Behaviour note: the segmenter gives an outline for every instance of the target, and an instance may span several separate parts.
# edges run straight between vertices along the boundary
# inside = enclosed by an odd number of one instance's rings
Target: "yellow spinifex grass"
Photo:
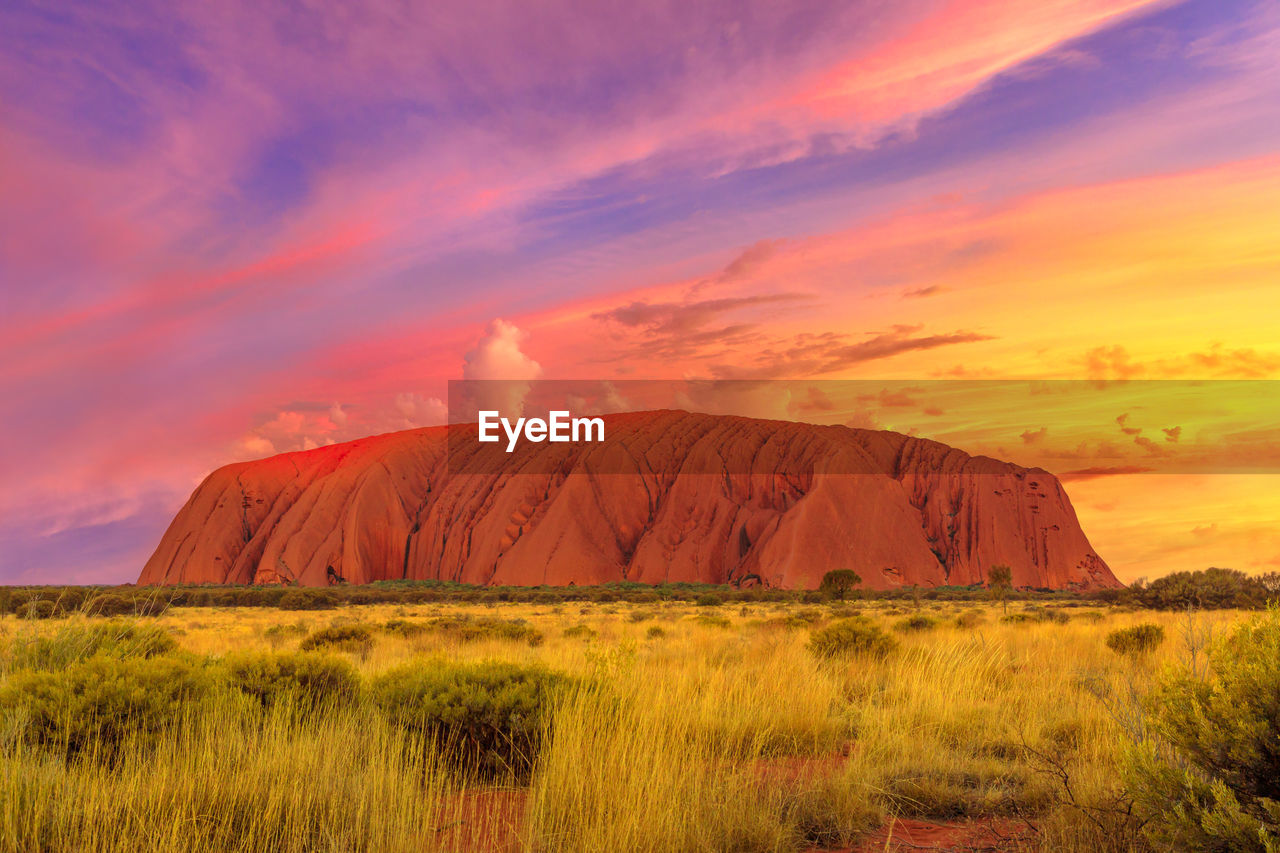
[[[366,698],[304,714],[282,707],[264,711],[229,690],[214,691],[158,735],[119,750],[115,758],[67,758],[21,741],[22,719],[0,719],[0,851],[463,851],[795,851],[849,843],[891,815],[937,820],[997,817],[1031,822],[1045,850],[1123,849],[1079,807],[1104,806],[1117,791],[1119,754],[1126,741],[1126,718],[1161,666],[1187,657],[1185,615],[1107,611],[1087,619],[1074,607],[1069,622],[1002,622],[1000,608],[982,607],[959,627],[954,618],[973,605],[923,604],[937,626],[919,631],[893,630],[903,615],[875,602],[853,603],[899,642],[886,657],[819,659],[807,649],[808,621],[831,622],[831,609],[780,605],[702,608],[679,604],[372,605],[303,614],[263,609],[178,608],[143,623],[164,626],[184,653],[214,662],[235,651],[295,650],[307,633],[340,621],[373,627],[373,646],[345,654],[365,679],[407,663],[500,661],[545,666],[572,679],[556,700],[530,781],[477,784],[450,771],[433,746],[390,724]],[[540,644],[484,638],[466,643],[428,632],[410,636],[380,629],[388,619],[419,620],[466,613],[526,620],[545,637]],[[1161,623],[1169,638],[1141,660],[1117,655],[1105,646],[1106,631],[1140,622]],[[61,631],[70,621],[22,622],[8,616],[0,621],[0,684],[7,679],[11,652],[33,635]],[[1073,805],[1046,760],[1069,768]],[[1217,621],[1220,635],[1239,613],[1198,617]],[[710,611],[729,620],[729,628],[699,617]],[[594,633],[564,635],[574,625],[587,625]]]
[[[445,849],[459,824],[457,787],[437,765],[431,753],[380,722],[338,711],[300,718],[284,712],[268,712],[265,718],[250,722],[238,708],[229,703],[204,708],[148,744],[122,750],[118,761],[79,760],[69,763],[25,746],[7,749],[0,780],[0,846],[7,850],[114,851],[407,851]]]

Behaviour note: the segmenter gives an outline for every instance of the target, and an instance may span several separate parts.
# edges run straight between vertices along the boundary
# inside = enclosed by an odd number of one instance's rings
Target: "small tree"
[[[820,583],[819,590],[838,599],[842,600],[852,591],[862,583],[862,579],[855,571],[848,569],[837,569],[825,573]]]
[[[987,585],[991,597],[1002,604],[1003,611],[1007,613],[1007,598],[1012,589],[1012,569],[1006,565],[995,565],[990,568],[987,575]]]

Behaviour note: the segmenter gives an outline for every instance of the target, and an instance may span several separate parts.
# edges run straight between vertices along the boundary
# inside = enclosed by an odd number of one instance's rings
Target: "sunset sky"
[[[15,3],[0,7],[0,583],[131,582],[192,488],[217,465],[444,421],[448,380],[465,378],[893,380],[898,391],[824,410],[818,420],[906,430],[1062,474],[1090,540],[1122,580],[1214,565],[1256,572],[1280,569],[1280,425],[1270,383],[1224,384],[1220,411],[1189,410],[1166,392],[1195,380],[1280,379],[1280,6],[1274,2],[1097,0],[829,2],[301,2]],[[966,379],[1124,380],[1160,398],[1090,413],[1091,437],[1049,397],[943,400]],[[1261,464],[1177,471],[1180,454],[1234,455]]]

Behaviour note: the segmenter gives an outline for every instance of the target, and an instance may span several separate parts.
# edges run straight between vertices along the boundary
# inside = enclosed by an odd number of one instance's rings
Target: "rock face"
[[[447,457],[450,426],[407,431],[220,468],[207,477],[177,515],[139,577],[139,584],[214,583],[360,583],[389,579],[444,579],[476,584],[550,585],[678,581],[811,588],[832,568],[854,568],[869,588],[976,584],[993,564],[1011,565],[1016,587],[1094,588],[1120,585],[1082,532],[1066,493],[1054,476],[897,433],[669,411],[608,415],[605,442],[590,445],[523,443],[499,473],[459,473],[459,456]]]

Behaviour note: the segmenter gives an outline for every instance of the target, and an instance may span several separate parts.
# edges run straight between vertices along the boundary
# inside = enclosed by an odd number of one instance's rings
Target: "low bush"
[[[22,739],[70,757],[83,753],[113,758],[126,739],[138,735],[153,735],[175,720],[209,692],[213,682],[208,670],[188,659],[173,657],[115,659],[99,656],[53,671],[29,670],[12,673],[0,691],[0,707],[18,720]]]
[[[646,634],[646,639],[653,640],[664,638],[668,634],[662,627],[655,625],[648,627]]]
[[[1068,622],[1070,618],[1068,614],[1058,609],[1053,609],[1037,606],[1029,606],[1024,609],[1024,614],[1029,620],[1039,622],[1050,622],[1058,624],[1064,624]]]
[[[1135,657],[1151,653],[1162,644],[1165,635],[1163,627],[1153,623],[1145,623],[1130,627],[1111,631],[1106,638],[1106,645],[1118,654]]]
[[[428,630],[427,626],[421,622],[397,618],[386,621],[383,626],[383,630],[389,633],[407,637],[416,636],[425,632]]]
[[[580,624],[565,629],[564,634],[564,638],[572,638],[591,639],[597,636],[597,632],[589,626]]]
[[[522,619],[504,619],[489,617],[455,616],[433,618],[428,624],[430,629],[460,642],[473,642],[485,640],[502,640],[516,642],[523,642],[535,647],[542,644],[544,636]]]
[[[112,593],[106,593],[97,595],[89,599],[84,606],[84,612],[89,615],[102,616],[120,616],[134,613],[134,604],[132,600],[120,595]]]
[[[1007,624],[1028,624],[1035,621],[1032,616],[1026,613],[1012,613],[1001,616],[1000,622]]]
[[[307,634],[307,629],[305,622],[296,622],[294,623],[279,623],[271,625],[265,629],[263,633],[265,637],[283,639],[290,636]]]
[[[47,600],[37,599],[26,602],[20,612],[21,616],[28,619],[48,619],[62,615],[55,602]]]
[[[222,664],[230,684],[238,690],[257,699],[264,706],[284,701],[297,703],[308,708],[329,704],[342,704],[352,701],[359,694],[360,680],[355,668],[346,660],[335,656],[312,653],[274,654],[266,653],[243,653],[227,657]]]
[[[1145,822],[1144,830],[1157,849],[1272,852],[1280,849],[1280,610],[1273,607],[1267,614],[1241,626],[1211,653],[1211,668],[1207,678],[1186,670],[1167,672],[1149,701],[1147,723],[1151,738],[1130,753],[1125,769],[1125,781]]]
[[[696,606],[703,607],[715,607],[723,604],[723,599],[719,596],[714,594],[706,593],[697,596],[694,602]]]
[[[565,681],[564,677],[540,668],[501,663],[461,666],[439,663],[432,665],[416,664],[395,669],[375,678],[369,691],[375,704],[396,724],[418,733],[440,745],[459,768],[491,779],[504,776],[527,777],[538,754],[546,716],[556,691]]]
[[[980,610],[972,609],[968,609],[958,614],[955,618],[955,624],[957,628],[968,630],[973,628],[985,622],[985,617]]]
[[[178,646],[170,634],[155,625],[140,625],[134,622],[119,620],[92,622],[77,620],[62,626],[53,634],[46,636],[19,636],[9,649],[8,666],[13,669],[55,670],[99,655],[117,659],[148,658],[172,652]]]
[[[812,632],[808,646],[809,650],[818,657],[826,659],[863,655],[871,657],[885,657],[896,649],[897,641],[869,620],[861,617],[856,617],[836,621]]]
[[[373,645],[374,639],[369,627],[362,624],[352,624],[348,625],[334,625],[319,630],[305,637],[298,647],[303,651],[326,649],[366,655]]]
[[[814,627],[814,623],[795,614],[790,614],[783,617],[777,617],[770,619],[758,624],[772,628],[779,628],[789,631],[806,629],[810,629]]]
[[[907,633],[913,633],[931,631],[937,627],[937,621],[932,617],[922,614],[916,614],[907,617],[899,621],[894,625],[894,629],[900,632]]]
[[[278,609],[294,611],[332,609],[338,605],[338,599],[334,594],[326,590],[308,589],[290,589],[280,596],[277,603]]]
[[[709,627],[721,629],[729,629],[732,625],[731,620],[723,615],[712,613],[703,613],[696,616],[695,621],[699,624]]]

